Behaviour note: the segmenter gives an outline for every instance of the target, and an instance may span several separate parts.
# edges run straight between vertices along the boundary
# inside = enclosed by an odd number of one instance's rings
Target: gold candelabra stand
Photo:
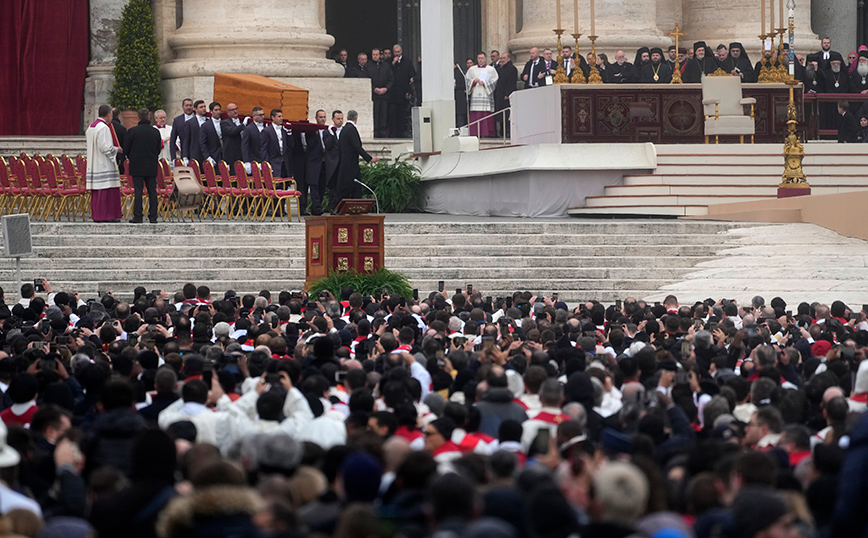
[[[687,34],[680,31],[678,22],[676,25],[674,31],[669,33],[668,35],[673,36],[675,40],[676,54],[676,59],[671,81],[670,84],[681,84],[682,82],[679,54],[679,41],[680,37],[685,37]]]
[[[586,84],[587,80],[580,67],[581,63],[580,58],[579,43],[578,41],[582,34],[578,33],[571,34],[575,41],[575,46],[573,54],[573,57],[575,65],[572,76],[571,82],[575,84]],[[578,57],[579,61],[575,61]]]
[[[784,44],[783,37],[787,30],[784,28],[778,28],[777,31],[779,35],[779,42],[777,62],[779,63],[775,69],[777,73],[776,82],[787,82],[790,78],[788,70],[787,61],[784,51]]]
[[[805,194],[810,194],[810,186],[802,169],[802,162],[804,158],[804,149],[797,134],[798,116],[794,96],[794,88],[801,82],[787,73],[786,83],[789,89],[789,100],[787,110],[787,125],[788,133],[786,137],[783,152],[785,166],[778,192],[778,197]],[[788,23],[788,28],[791,44],[793,33],[795,28],[791,8]],[[784,49],[781,41],[781,51]],[[782,31],[780,39],[784,37]],[[795,192],[791,189],[800,189]]]
[[[597,55],[596,56],[595,42],[599,36],[593,35],[588,37],[592,44],[591,49],[592,54],[595,62],[595,65],[590,66],[590,70],[588,78],[588,84],[602,84],[603,82],[602,78],[596,65]]]
[[[771,46],[774,47],[774,40],[775,32],[773,31],[768,34],[763,34],[758,36],[761,40],[761,48],[762,54],[760,62],[761,66],[758,74],[758,78],[757,82],[762,83],[771,83],[777,81],[772,60],[765,57],[765,44],[767,39],[771,39]]]
[[[564,29],[555,29],[554,31],[557,36],[557,44],[558,52],[557,59],[558,65],[553,80],[554,84],[564,84],[569,82],[566,71],[563,66],[563,56],[562,51],[561,36],[564,32]]]

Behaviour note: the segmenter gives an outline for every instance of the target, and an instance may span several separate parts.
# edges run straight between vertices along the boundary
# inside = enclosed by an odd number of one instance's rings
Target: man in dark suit
[[[264,124],[264,110],[260,107],[254,107],[251,113],[252,120],[245,128],[242,135],[241,148],[242,160],[245,164],[246,169],[250,174],[250,164],[253,162],[263,162],[265,159],[264,147],[265,148],[262,132],[269,127]]]
[[[367,69],[368,58],[366,53],[362,52],[358,54],[358,55],[356,64],[347,68],[347,72],[345,78],[370,78]]]
[[[408,134],[406,130],[407,122],[407,116],[410,100],[409,96],[412,92],[412,85],[416,76],[416,71],[410,59],[403,57],[403,48],[399,45],[394,45],[393,50],[392,68],[393,74],[393,84],[390,93],[389,123],[391,131],[390,136],[398,138],[407,138]]]
[[[226,111],[228,118],[221,121],[221,125],[223,148],[223,160],[227,162],[231,170],[235,162],[242,160],[242,153],[241,149],[242,141],[242,136],[245,126],[239,117],[239,110],[237,105],[233,103],[228,103]]]
[[[152,224],[157,222],[158,210],[158,199],[156,189],[156,178],[158,171],[159,156],[162,148],[162,141],[159,131],[153,128],[149,121],[149,111],[143,108],[138,111],[139,121],[138,125],[126,132],[123,151],[129,160],[129,167],[135,191],[132,223],[143,223],[143,190],[146,185],[149,196],[149,220]]]
[[[393,72],[390,64],[381,59],[379,49],[374,48],[371,54],[371,61],[366,65],[367,73],[371,80],[373,108],[374,136],[378,138],[382,138],[388,136],[388,112],[390,95],[389,93],[393,84]]]
[[[307,160],[306,156],[307,148],[303,133],[299,132],[294,132],[290,130],[289,137],[291,141],[290,148],[290,165],[287,177],[292,177],[295,179],[298,189],[302,194],[299,199],[301,211],[301,215],[307,215],[307,194],[306,168]],[[289,129],[289,124],[285,126]]]
[[[207,119],[201,126],[199,134],[199,140],[200,150],[204,159],[210,161],[215,167],[219,161],[223,160],[222,139],[222,128],[221,123],[222,107],[220,103],[216,102],[212,102],[209,106],[211,117]]]
[[[525,89],[534,87],[545,86],[545,76],[546,72],[545,67],[541,58],[537,47],[530,48],[530,59],[526,64],[522,73],[521,77],[525,84]]]
[[[840,117],[840,122],[838,128],[838,143],[854,143],[858,142],[859,128],[860,130],[859,122],[854,114],[849,109],[849,103],[846,101],[840,101],[838,104],[838,113]]]
[[[283,178],[292,177],[292,167],[290,159],[293,143],[293,137],[284,129],[282,110],[278,109],[272,109],[271,114],[272,125],[268,125],[261,131],[262,145],[262,150],[264,157],[264,161],[269,162],[274,176]]]
[[[311,214],[317,216],[322,214],[322,199],[330,174],[334,172],[334,168],[328,168],[326,158],[326,145],[336,146],[336,138],[327,128],[313,132],[306,133],[305,137],[307,149],[306,156],[306,170],[305,174],[306,184],[310,193],[311,205]],[[326,122],[326,111],[321,109],[314,114],[316,123],[324,126]]]
[[[518,77],[517,68],[512,64],[509,52],[504,52],[500,57],[498,70],[499,74],[494,93],[495,112],[499,112],[510,107],[509,97],[515,91]],[[499,136],[504,133],[503,128],[509,136],[509,111],[506,111],[505,116],[496,116],[495,121]]]
[[[170,142],[170,155],[173,162],[178,156],[178,149],[183,139],[184,129],[186,121],[193,118],[194,114],[193,99],[187,98],[182,101],[183,114],[174,118],[172,125],[172,132]]]
[[[184,136],[182,139],[181,152],[182,158],[187,159],[187,162],[194,160],[201,164],[205,157],[202,153],[201,147],[199,143],[199,131],[207,119],[205,102],[202,100],[197,100],[194,104],[194,117],[186,122],[184,128]]]
[[[342,129],[339,140],[340,160],[337,179],[338,198],[335,202],[335,207],[340,200],[360,197],[355,179],[361,179],[359,156],[370,162],[378,162],[379,157],[372,157],[363,149],[360,137],[356,125],[358,114],[354,109],[347,112],[347,120]]]
[[[339,141],[344,123],[344,113],[340,110],[334,110],[332,113],[332,120],[333,124],[324,136],[325,139],[326,183],[329,195],[329,210],[333,213],[336,207],[339,195],[337,184],[338,170],[340,163],[340,152]]]
[[[120,147],[124,147],[125,135],[127,130],[120,120],[121,109],[114,107],[116,108],[112,108],[112,120],[111,122],[117,136]],[[124,163],[127,159],[127,156],[119,152],[116,159],[121,176],[125,173],[124,168]]]

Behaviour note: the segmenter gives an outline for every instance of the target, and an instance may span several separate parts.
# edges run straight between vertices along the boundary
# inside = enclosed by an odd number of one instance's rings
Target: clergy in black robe
[[[641,72],[641,82],[649,84],[667,84],[671,82],[672,78],[672,71],[668,63],[662,60],[662,49],[656,47],[651,49],[650,54],[651,58],[649,63],[643,66]]]
[[[825,84],[824,93],[850,93],[849,82],[849,74],[843,66],[843,57],[838,53],[833,51],[829,61],[830,67],[824,72]]]
[[[454,67],[454,94],[455,102],[456,126],[462,127],[468,124],[468,108],[465,77],[464,74],[456,63]]]
[[[754,69],[741,43],[734,42],[729,44],[729,53],[726,59],[720,63],[723,70],[732,75],[741,77],[743,83],[752,83],[757,81]]]
[[[615,53],[615,62],[609,65],[605,71],[606,75],[605,83],[631,83],[639,81],[639,75],[634,65],[626,61],[626,56],[624,52],[620,50]]]
[[[825,86],[824,75],[823,71],[818,67],[819,63],[819,53],[812,53],[807,56],[805,69],[802,79],[806,92],[813,93],[817,93],[822,92]]]
[[[868,93],[868,51],[863,50],[859,52],[857,67],[850,73],[850,83],[849,85],[850,93]]]
[[[689,60],[684,71],[682,79],[686,83],[700,83],[703,76],[713,73],[720,66],[714,56],[708,53],[708,48],[704,41],[694,42],[694,55],[693,59]]]
[[[641,73],[643,67],[649,63],[650,63],[650,49],[647,47],[640,47],[637,51],[634,61],[634,65],[637,71],[637,72]]]

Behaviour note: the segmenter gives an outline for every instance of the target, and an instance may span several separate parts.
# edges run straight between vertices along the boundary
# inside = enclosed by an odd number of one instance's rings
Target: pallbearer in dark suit
[[[188,161],[195,160],[200,163],[206,158],[202,153],[201,147],[199,143],[199,134],[201,127],[208,119],[206,116],[206,107],[204,101],[199,100],[194,103],[195,116],[185,123],[180,155]]]
[[[141,223],[143,219],[143,188],[147,186],[149,197],[149,220],[152,224],[157,222],[158,209],[158,199],[156,189],[156,178],[158,171],[159,156],[162,148],[162,141],[159,131],[153,128],[149,121],[149,112],[146,108],[138,111],[139,121],[138,125],[128,130],[126,134],[123,151],[129,160],[129,172],[132,177],[135,193],[132,223]]]
[[[328,181],[334,173],[336,163],[327,161],[327,152],[329,148],[334,149],[337,145],[337,137],[328,129],[323,129],[305,134],[307,145],[307,164],[304,176],[307,181],[307,186],[310,193],[310,215],[322,215],[322,201]],[[316,110],[316,122],[321,125],[325,125],[326,119],[325,110]]]
[[[252,121],[246,126],[242,134],[241,148],[242,160],[245,164],[248,173],[250,173],[250,164],[253,162],[263,162],[265,159],[263,137],[262,133],[267,127],[264,122],[264,110],[260,107],[254,107],[251,113]],[[273,170],[276,175],[277,170]]]
[[[360,156],[369,162],[378,162],[379,157],[372,157],[363,149],[360,137],[356,125],[358,114],[354,109],[347,112],[347,120],[341,131],[339,142],[340,156],[340,164],[337,179],[338,199],[335,204],[344,199],[359,198],[359,190],[354,179],[361,179],[359,160]]]
[[[188,98],[182,101],[183,114],[174,118],[172,125],[172,131],[170,143],[171,144],[170,153],[173,162],[180,154],[180,148],[183,138],[185,122],[193,118],[194,114],[193,100]]]
[[[292,152],[293,142],[293,138],[286,130],[283,125],[283,117],[282,110],[278,109],[272,109],[271,114],[272,124],[268,125],[261,131],[262,145],[262,151],[264,155],[264,160],[268,162],[271,166],[274,176],[283,178],[292,177],[292,168],[290,158]]]
[[[344,123],[344,115],[342,111],[335,109],[332,113],[332,120],[333,124],[324,136],[327,142],[325,146],[326,174],[327,180],[326,185],[328,189],[329,197],[329,210],[333,213],[338,201],[339,194],[337,186],[338,171],[340,163],[340,151],[339,142]]]
[[[223,160],[227,162],[231,169],[236,161],[242,160],[242,133],[245,127],[244,123],[239,117],[239,113],[238,106],[233,103],[228,103],[226,111],[228,118],[221,121],[221,125],[223,145]]]
[[[222,114],[222,107],[220,103],[216,102],[212,102],[209,106],[209,110],[211,115],[201,126],[199,132],[199,140],[200,150],[205,161],[209,161],[216,167],[217,163],[223,159],[221,118]]]

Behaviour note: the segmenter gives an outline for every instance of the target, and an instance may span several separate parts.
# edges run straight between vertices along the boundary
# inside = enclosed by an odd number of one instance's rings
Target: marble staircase
[[[585,206],[569,209],[570,215],[581,217],[641,216],[662,217],[701,216],[707,214],[707,207],[713,204],[749,201],[776,197],[783,170],[782,147],[775,144],[738,145],[732,144],[698,145],[656,145],[659,166],[650,174],[625,175],[622,184],[608,187],[602,195],[586,197]],[[812,194],[834,194],[868,189],[868,149],[855,145],[842,145],[817,142],[805,144],[806,155],[802,166],[812,188]]]

